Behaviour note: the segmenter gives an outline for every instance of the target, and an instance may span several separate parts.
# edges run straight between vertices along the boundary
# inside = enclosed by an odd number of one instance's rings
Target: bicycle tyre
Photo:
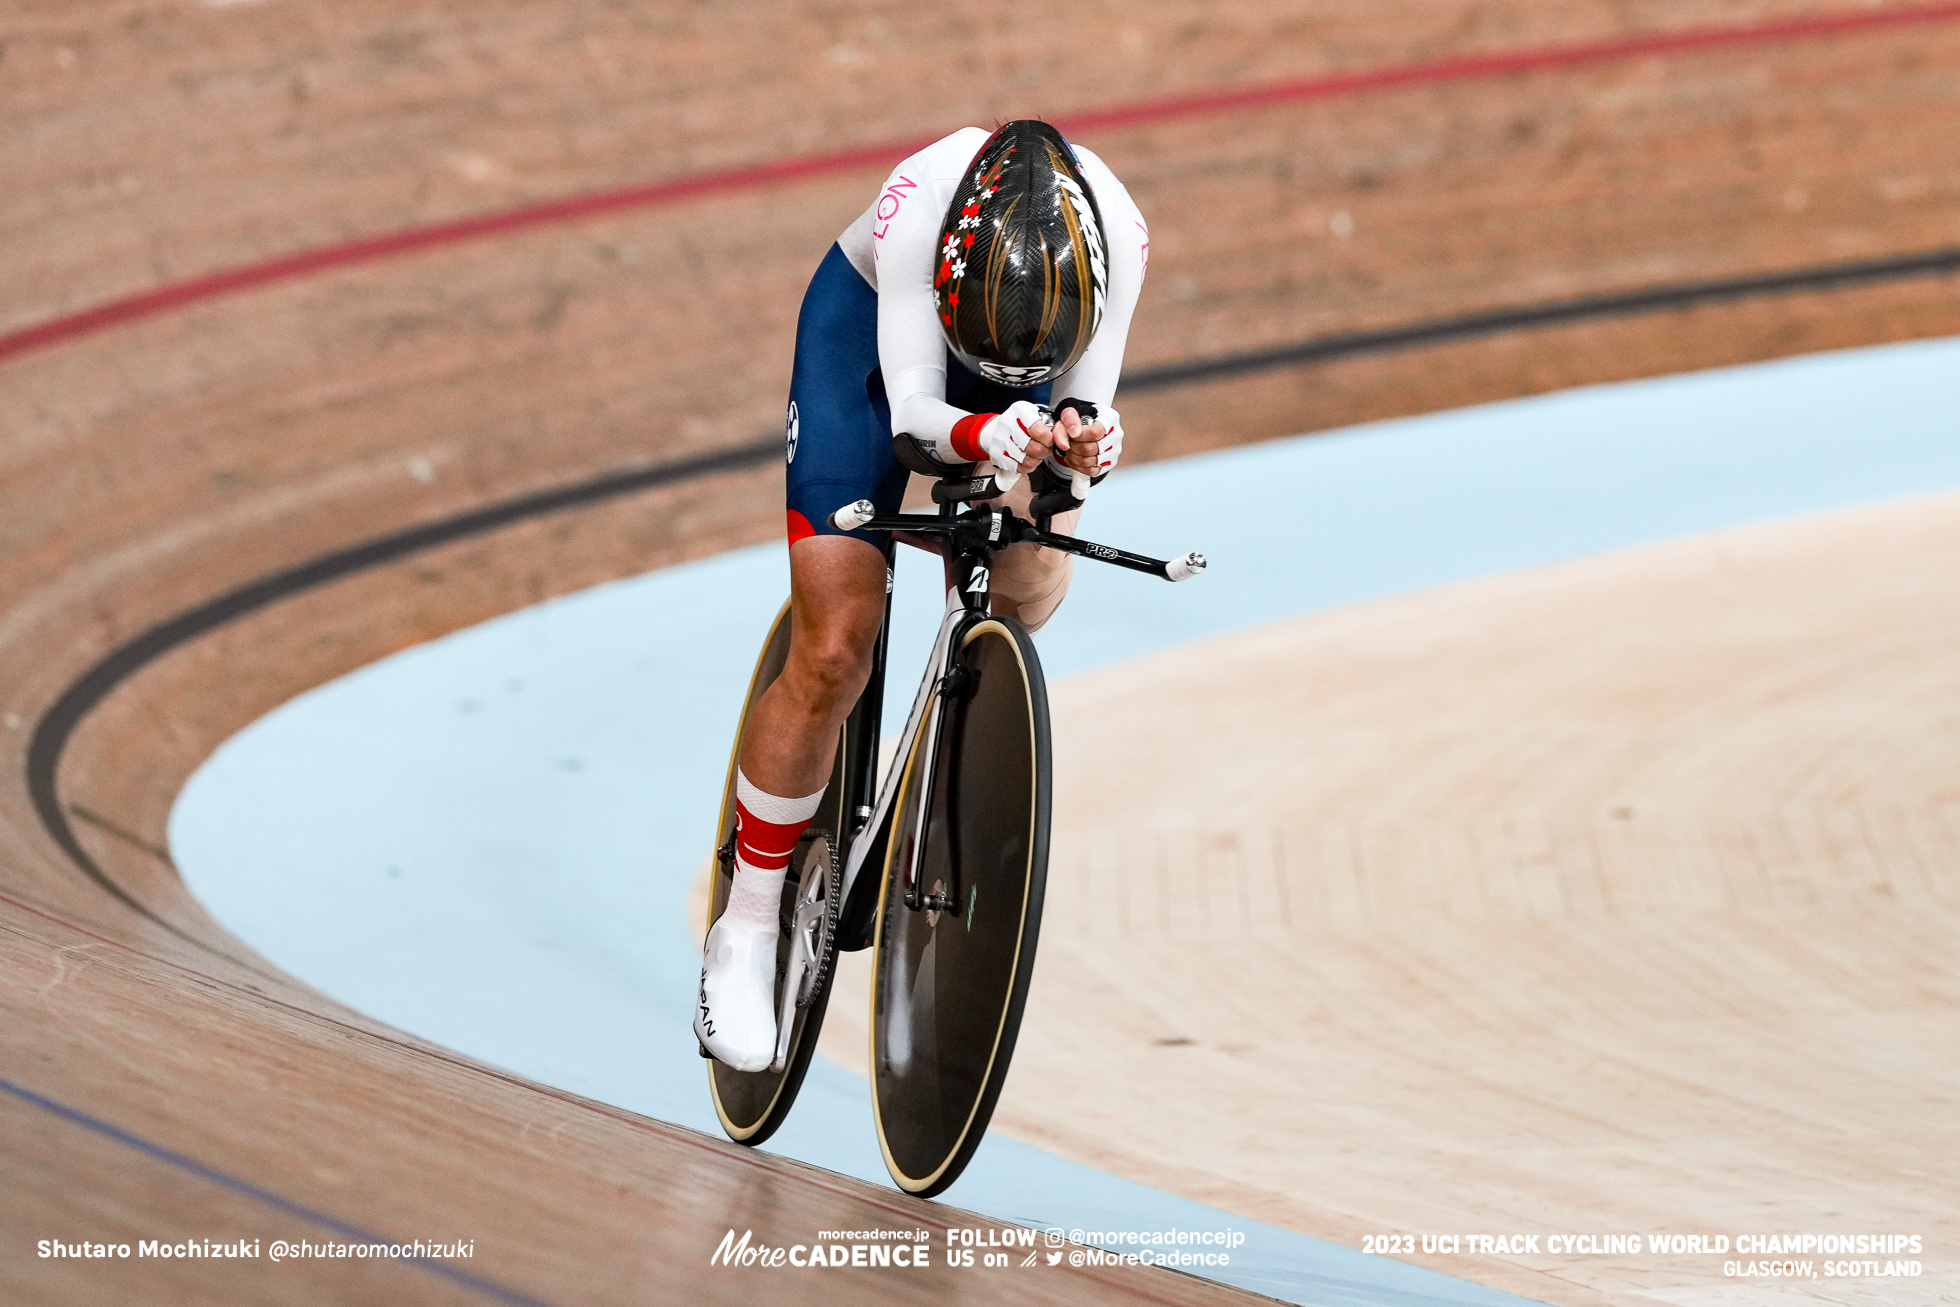
[[[718,1119],[730,1140],[754,1147],[769,1138],[786,1118],[803,1081],[817,1043],[834,968],[835,907],[831,911],[831,956],[822,958],[814,992],[797,1013],[783,1070],[744,1072],[707,1058],[710,1087]],[[755,703],[781,673],[787,661],[790,633],[790,603],[783,603],[759,654],[736,731],[727,770],[717,830],[716,857],[708,921],[711,925],[725,908],[732,883],[733,860],[720,852],[732,847],[736,822],[735,780],[742,740]],[[849,723],[841,732],[832,774],[819,810],[794,851],[784,891],[786,913],[792,912],[812,856],[826,859],[827,892],[834,906],[844,839],[840,834],[851,798],[843,781]],[[779,1006],[793,942],[786,928],[778,940],[776,993]]]
[[[921,783],[932,716],[929,712],[907,747],[877,908],[871,1014],[874,1119],[887,1168],[899,1189],[924,1198],[941,1192],[957,1179],[982,1140],[1010,1064],[1032,974],[1045,888],[1050,799],[1050,733],[1044,682],[1031,640],[1016,621],[989,617],[966,628],[956,647],[967,684],[942,699],[929,795]],[[964,911],[913,909],[904,900],[915,881],[924,892],[953,895]]]

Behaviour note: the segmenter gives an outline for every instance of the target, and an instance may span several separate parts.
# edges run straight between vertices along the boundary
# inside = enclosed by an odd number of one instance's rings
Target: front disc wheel
[[[954,1183],[983,1138],[1012,1056],[1032,973],[1045,884],[1049,815],[1049,726],[1042,674],[1027,632],[1010,619],[988,617],[966,630],[945,685],[936,736],[929,713],[907,748],[878,907],[872,1002],[874,1109],[882,1153],[895,1183],[909,1193],[930,1197]]]

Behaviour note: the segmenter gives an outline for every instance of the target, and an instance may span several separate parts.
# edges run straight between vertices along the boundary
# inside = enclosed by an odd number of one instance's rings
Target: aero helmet
[[[968,368],[996,383],[1026,389],[1062,375],[1080,358],[1098,328],[1106,300],[1108,259],[1099,207],[1070,147],[1056,128],[1037,120],[1015,120],[996,130],[978,151],[953,196],[941,229],[934,280],[935,303],[950,352]]]

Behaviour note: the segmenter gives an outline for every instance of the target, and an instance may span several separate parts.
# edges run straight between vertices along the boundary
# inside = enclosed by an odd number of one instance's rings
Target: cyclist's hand
[[[1094,476],[1100,475],[1112,469],[1120,457],[1122,445],[1122,432],[1119,415],[1113,407],[1103,406],[1096,421],[1084,423],[1074,407],[1066,407],[1056,416],[1054,446],[1057,452],[1056,461],[1068,470]]]
[[[1056,416],[1054,427],[1054,462],[1061,468],[1094,476],[1097,468],[1100,441],[1106,433],[1101,421],[1084,422],[1074,407],[1065,407]]]
[[[1045,459],[1053,447],[1053,434],[1039,407],[1030,401],[1016,401],[988,422],[980,431],[977,442],[997,472],[1017,474],[1030,471]]]

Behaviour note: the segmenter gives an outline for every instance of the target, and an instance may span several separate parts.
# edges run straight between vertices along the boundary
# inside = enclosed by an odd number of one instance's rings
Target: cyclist
[[[741,1071],[763,1070],[773,1059],[777,1030],[774,991],[781,894],[794,846],[818,808],[831,769],[839,729],[867,682],[888,583],[887,542],[830,525],[830,512],[868,498],[884,513],[898,512],[908,474],[891,453],[892,435],[907,432],[946,464],[987,463],[998,473],[1031,473],[1042,465],[1101,477],[1120,457],[1123,430],[1112,402],[1147,258],[1148,230],[1131,198],[1103,162],[1044,122],[1020,119],[989,134],[975,127],[955,132],[900,163],[870,207],[831,246],[801,305],[786,427],[787,517],[792,582],[791,641],[786,667],[753,707],[739,757],[737,859],[727,907],[707,936],[695,1031],[710,1054]],[[1019,544],[1000,554],[991,575],[992,609],[1037,630],[1061,602],[1071,571],[1068,555]],[[1024,475],[1002,503],[1026,517],[1031,480]],[[1072,531],[1074,515],[1057,515],[1055,530]]]

